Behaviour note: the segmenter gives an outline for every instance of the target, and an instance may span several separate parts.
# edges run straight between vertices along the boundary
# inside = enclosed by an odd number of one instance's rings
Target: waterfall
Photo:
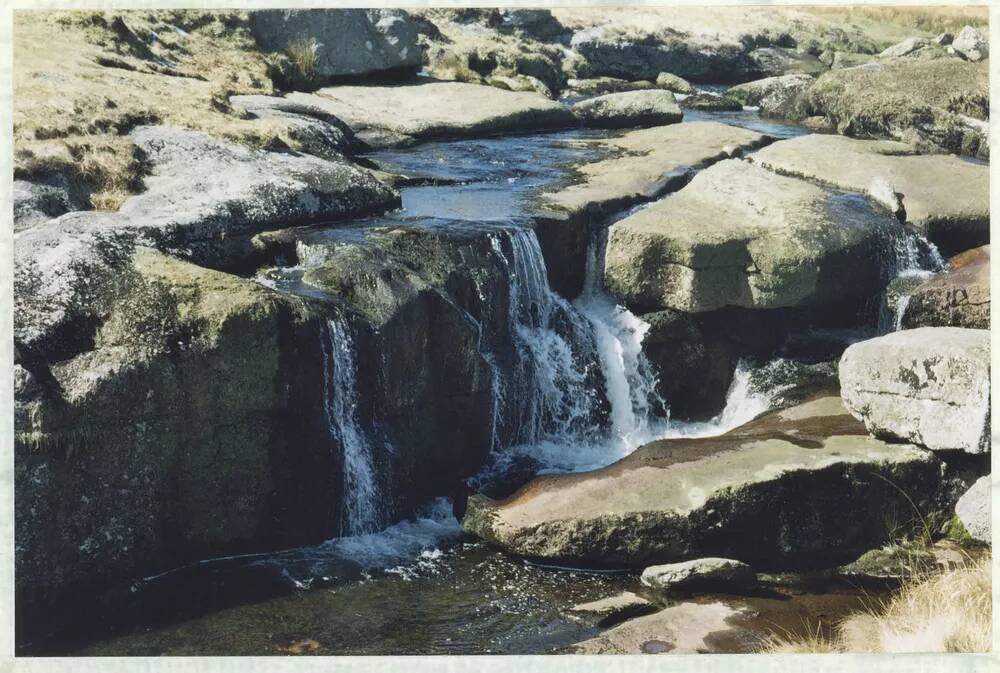
[[[379,509],[380,496],[375,473],[373,448],[359,420],[357,377],[354,342],[349,327],[341,315],[328,320],[322,344],[324,383],[324,413],[330,439],[341,445],[343,456],[343,500],[341,522],[341,535],[361,535],[375,532],[380,528],[381,520]]]

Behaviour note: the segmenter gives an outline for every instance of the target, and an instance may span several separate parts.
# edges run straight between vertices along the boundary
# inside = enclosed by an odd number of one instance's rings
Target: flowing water
[[[191,589],[191,577],[211,577],[212,596],[227,582],[237,596],[249,586],[269,588],[259,598],[204,600],[197,615],[175,616],[148,601],[136,623],[145,627],[75,649],[86,654],[265,654],[303,650],[318,654],[537,653],[551,651],[595,634],[595,629],[567,619],[561,610],[573,603],[601,598],[623,589],[638,590],[637,577],[628,573],[593,573],[541,568],[510,558],[464,536],[447,500],[438,498],[412,519],[393,523],[379,509],[383,498],[374,457],[375,435],[360,416],[356,340],[349,321],[337,313],[322,332],[323,408],[332,446],[341,447],[343,466],[342,535],[316,546],[242,558],[211,560],[134,583],[131,594],[171,596]],[[571,302],[552,290],[542,252],[525,209],[529,194],[566,177],[566,164],[598,154],[571,141],[600,136],[602,132],[577,130],[539,135],[428,143],[415,148],[374,153],[371,159],[422,184],[402,189],[403,207],[400,213],[315,234],[320,243],[300,241],[297,267],[272,270],[259,280],[284,291],[317,294],[301,282],[305,268],[321,265],[337,241],[363,241],[368,231],[393,223],[453,234],[464,231],[487,236],[492,253],[510,279],[507,328],[502,335],[482,331],[480,347],[492,373],[491,456],[480,472],[468,481],[473,488],[488,488],[527,466],[530,474],[581,471],[608,465],[649,441],[661,438],[716,435],[743,424],[778,404],[805,376],[801,363],[780,359],[767,363],[739,363],[723,409],[714,419],[693,424],[670,420],[666,402],[657,396],[655,375],[641,348],[648,325],[613,300],[602,288],[604,229],[594,231],[583,294]],[[763,121],[752,110],[739,113],[688,113],[685,119],[712,118],[786,137],[806,132],[802,128]],[[902,247],[892,253],[899,271],[936,265],[932,250],[911,236],[902,238]],[[780,596],[758,599],[762,619],[781,622]],[[847,591],[841,600],[825,589],[820,594],[837,605],[826,613],[856,607],[856,594]],[[493,299],[480,290],[486,312],[494,310]],[[729,646],[730,652],[751,648],[748,641]],[[512,365],[504,352],[517,353]]]

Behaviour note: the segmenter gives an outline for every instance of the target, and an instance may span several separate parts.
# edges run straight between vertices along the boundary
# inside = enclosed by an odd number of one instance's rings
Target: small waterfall
[[[381,520],[379,509],[380,497],[375,473],[373,448],[359,420],[357,374],[354,342],[349,327],[343,317],[339,315],[328,320],[322,345],[324,384],[324,412],[330,438],[343,448],[343,502],[341,524],[341,535],[360,535],[373,533],[380,528]]]
[[[608,231],[605,227],[595,231],[588,250],[583,293],[573,304],[591,323],[606,384],[611,411],[611,427],[613,438],[624,448],[633,448],[638,444],[653,438],[652,428],[664,420],[654,417],[654,408],[665,409],[666,405],[656,391],[656,376],[642,349],[642,342],[650,326],[613,300],[603,289],[604,260]]]

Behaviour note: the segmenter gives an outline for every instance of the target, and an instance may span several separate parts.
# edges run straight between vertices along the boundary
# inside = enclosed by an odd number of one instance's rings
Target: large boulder
[[[727,95],[717,95],[710,93],[699,92],[690,95],[682,99],[680,103],[682,108],[713,112],[738,111],[742,110],[742,103],[738,100]]]
[[[939,58],[925,57],[882,59],[863,66],[835,69],[820,76],[805,97],[806,114],[824,116],[841,134],[861,138],[915,139],[933,149],[988,158],[988,139],[983,130],[963,121],[964,115],[981,121],[989,118],[989,91],[988,64],[967,62],[943,56]]]
[[[78,210],[86,207],[86,200],[83,194],[79,193],[67,179],[57,173],[44,181],[13,180],[13,207],[15,231],[23,230],[35,224],[44,222],[73,210]]]
[[[647,312],[668,308],[691,312],[711,311],[729,306],[763,309],[840,303],[870,293],[883,274],[879,252],[893,226],[890,218],[863,201],[838,194],[801,180],[780,176],[743,160],[727,160],[702,171],[681,191],[613,224],[606,251],[605,287],[634,311]]]
[[[908,520],[915,504],[921,512],[936,511],[935,498],[942,466],[932,453],[907,444],[890,444],[869,436],[863,425],[849,416],[838,397],[826,397],[767,415],[719,437],[662,440],[645,446],[613,465],[588,473],[539,477],[503,501],[477,496],[470,498],[462,527],[511,553],[545,561],[607,567],[638,567],[715,556],[740,560],[760,569],[828,567],[848,561],[884,541],[889,533],[881,517],[871,517],[871,512],[893,513]]]
[[[848,191],[865,192],[876,198],[880,195],[873,192],[873,184],[883,184],[901,197],[904,221],[924,234],[947,255],[989,242],[989,166],[964,161],[954,156],[916,155],[906,144],[890,141],[865,141],[830,135],[809,135],[778,142],[752,156],[753,162],[782,174],[802,177]],[[892,211],[894,204],[885,203]]]
[[[421,66],[422,54],[417,44],[417,27],[404,11],[391,9],[309,9],[287,10],[274,9],[250,11],[250,29],[260,48],[265,51],[287,51],[301,46],[303,42],[312,44],[315,58],[315,74],[324,79],[344,77],[406,72],[413,73]]]
[[[235,108],[243,111],[253,118],[275,120],[285,125],[287,135],[299,151],[330,160],[336,160],[363,148],[363,144],[357,141],[349,127],[342,121],[318,107],[279,96],[251,95],[230,96],[230,104]]]
[[[927,327],[897,332],[854,344],[844,352],[839,367],[842,395],[848,409],[874,434],[917,444],[935,450],[960,450],[972,453],[988,452],[990,448],[990,378],[989,331],[947,327]]]
[[[60,622],[59,602],[204,558],[315,542],[335,534],[340,507],[339,460],[322,418],[321,313],[303,302],[280,295],[252,281],[195,266],[148,249],[117,247],[109,237],[103,245],[90,238],[94,266],[66,266],[66,275],[99,268],[102,252],[110,269],[87,277],[86,293],[102,295],[85,320],[75,324],[76,349],[46,356],[22,350],[16,397],[14,466],[18,614],[26,631]]]
[[[338,86],[321,89],[313,95],[301,94],[288,97],[298,102],[311,104],[344,121],[360,139],[376,147],[407,145],[420,140],[462,137],[543,130],[572,126],[576,120],[568,108],[537,93],[507,91],[496,87],[458,82],[429,82],[388,86]]]
[[[789,117],[796,117],[796,103],[800,95],[811,86],[815,80],[812,76],[805,74],[790,74],[757,80],[732,87],[726,91],[726,95],[739,101],[742,105],[759,107],[761,114],[766,116]]]
[[[969,489],[956,503],[955,512],[969,536],[978,541],[989,544],[992,542],[991,535],[992,508],[991,497],[992,479],[991,475],[985,475],[976,481]]]
[[[977,30],[970,26],[965,26],[951,42],[951,46],[954,51],[963,58],[975,62],[980,61],[989,57],[989,44],[985,37]]]
[[[761,133],[713,122],[694,122],[633,131],[614,137],[588,141],[588,145],[600,150],[603,156],[574,167],[573,183],[539,195],[536,230],[548,263],[552,286],[565,296],[574,297],[582,291],[588,250],[591,238],[591,225],[616,211],[678,189],[686,183],[696,171],[720,160],[766,144],[772,139]]]
[[[990,329],[990,246],[986,245],[960,254],[949,260],[948,270],[925,281],[908,293],[905,309],[902,313],[901,326],[905,329],[920,327],[947,326],[983,329]]]
[[[666,72],[660,72],[656,78],[656,86],[673,92],[687,95],[695,92],[695,88],[686,80],[674,74]]]
[[[602,128],[613,128],[655,126],[677,123],[682,120],[683,114],[671,92],[662,90],[649,90],[608,94],[578,102],[572,108],[573,114],[586,126]]]

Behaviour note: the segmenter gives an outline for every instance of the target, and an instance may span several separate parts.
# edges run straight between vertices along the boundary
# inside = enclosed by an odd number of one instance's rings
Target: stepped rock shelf
[[[982,85],[988,43],[970,26],[954,46],[898,26],[876,34],[803,9],[705,9],[720,31],[652,8],[643,24],[615,9],[609,22],[583,10],[265,10],[250,12],[122,12],[23,17],[15,62],[15,570],[18,650],[25,654],[347,654],[752,651],[780,624],[857,609],[860,597],[843,577],[900,579],[876,568],[901,537],[987,539],[989,436],[989,208]],[[921,86],[881,92],[918,116],[880,116],[838,88],[909,72]],[[64,39],[75,58],[57,66],[30,41]],[[48,108],[56,82],[71,106]]]

